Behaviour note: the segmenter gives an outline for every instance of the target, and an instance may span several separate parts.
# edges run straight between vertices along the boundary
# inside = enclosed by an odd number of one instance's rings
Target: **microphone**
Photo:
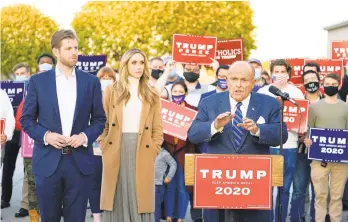
[[[278,88],[272,85],[269,88],[269,92],[270,92],[275,95],[281,97],[282,100],[286,100],[291,102],[292,103],[296,105],[299,105],[292,99],[291,99],[288,93],[283,92]]]

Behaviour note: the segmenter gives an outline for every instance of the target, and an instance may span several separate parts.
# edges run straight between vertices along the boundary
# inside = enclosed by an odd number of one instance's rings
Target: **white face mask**
[[[109,85],[113,84],[113,80],[100,80],[101,84],[102,91],[104,91]]]
[[[29,79],[26,75],[16,75],[15,77],[15,81],[25,81]]]
[[[257,81],[261,79],[262,75],[262,69],[258,68],[255,69],[255,74],[254,79]]]
[[[272,78],[274,82],[275,83],[279,85],[283,85],[287,84],[287,83],[289,79],[289,75],[287,74],[274,74],[273,73]]]
[[[39,67],[39,72],[42,72],[51,70],[53,67],[52,65],[47,63],[42,63],[44,64],[40,64]]]

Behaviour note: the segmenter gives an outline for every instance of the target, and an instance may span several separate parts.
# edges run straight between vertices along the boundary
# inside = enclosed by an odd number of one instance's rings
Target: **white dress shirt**
[[[5,119],[5,123],[4,134],[6,135],[7,139],[7,141],[11,140],[12,138],[15,127],[15,120],[13,108],[9,98],[5,91],[4,92],[1,88],[0,90],[0,102],[1,106],[0,113],[0,119]]]
[[[77,86],[75,69],[73,69],[72,75],[67,77],[60,71],[58,67],[56,67],[56,84],[57,94],[59,109],[60,116],[62,128],[62,135],[70,137],[73,123],[75,109],[76,105],[77,91]]]
[[[298,147],[298,132],[296,131],[288,131],[288,138],[285,144],[283,144],[283,148],[286,149],[297,149]],[[291,84],[287,84],[287,86],[286,87],[281,89],[283,93],[284,92],[285,92],[289,94],[290,98],[297,99],[304,99],[304,95],[303,95],[302,91],[295,86]],[[258,93],[260,93],[274,97],[276,97],[275,95],[269,92],[269,89],[270,85],[268,85],[258,90]],[[279,146],[278,146],[274,148],[279,148]]]
[[[64,73],[60,71],[58,67],[55,68],[56,76],[56,86],[59,111],[61,121],[62,129],[62,135],[70,138],[72,129],[76,105],[77,93],[77,85],[75,69],[73,69],[72,74],[68,77],[64,75]],[[86,148],[88,139],[86,135],[82,133],[85,137],[86,141],[84,145]],[[46,140],[44,140],[46,145],[47,145]],[[46,137],[47,132],[44,136]]]
[[[243,117],[243,118],[246,117],[247,111],[249,106],[251,95],[250,93],[247,98],[246,98],[241,102],[242,104],[240,107]],[[234,114],[237,108],[237,104],[238,102],[234,100],[231,96],[229,96],[231,111],[232,114]],[[218,129],[216,129],[214,125],[215,123],[215,121],[214,121],[211,126],[211,135],[213,135],[219,132],[223,132],[222,131],[224,127],[222,127]],[[259,137],[260,135],[260,129],[258,129],[258,130],[254,135],[251,131],[250,133],[251,135]]]

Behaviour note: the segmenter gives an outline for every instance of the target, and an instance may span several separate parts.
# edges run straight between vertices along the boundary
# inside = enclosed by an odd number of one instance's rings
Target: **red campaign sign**
[[[238,61],[243,61],[244,56],[243,51],[244,47],[243,46],[243,40],[241,39],[234,39],[230,40],[221,40],[217,41],[217,46],[216,55],[215,59],[219,62],[220,65],[231,65],[233,62]]]
[[[272,171],[272,157],[267,155],[215,155],[205,154],[203,155],[195,155],[194,208],[213,209],[245,209],[270,210],[272,206],[272,179],[271,175]]]
[[[347,59],[343,59],[343,66],[345,66],[347,70],[348,68],[348,57]],[[348,70],[347,71],[348,73]]]
[[[215,58],[216,51],[217,37],[199,36],[186,35],[174,34],[173,37],[172,56],[174,61],[181,63],[192,64],[210,65],[213,62],[212,59]]]
[[[305,60],[305,63],[312,62],[318,63],[320,67],[321,72],[320,73],[320,77],[321,83],[327,74],[334,73],[339,75],[342,80],[343,76],[343,60],[341,60],[335,59],[337,60],[329,59],[319,59],[315,60]]]
[[[304,64],[305,64],[305,59],[297,58],[289,58],[291,59],[286,59],[286,60],[292,68],[291,77],[289,81],[294,84],[303,84],[302,76],[303,72],[302,72]]]
[[[6,119],[5,118],[1,118],[0,121],[0,133],[1,135],[6,133],[3,132],[5,131],[5,127]]]
[[[334,59],[348,59],[348,41],[331,41],[331,58]]]
[[[307,131],[308,120],[309,106],[309,100],[293,99],[298,105],[300,107],[298,107],[289,101],[285,101],[284,104],[284,113],[283,111],[284,117],[284,123],[286,123],[287,129],[290,131],[298,131],[299,133],[303,133]],[[281,100],[278,96],[277,100],[281,101]],[[300,131],[299,129],[300,126]]]
[[[161,99],[162,111],[161,110],[162,118],[163,132],[166,134],[173,136],[182,140],[186,141],[188,129],[189,129],[191,125],[197,114],[197,111],[184,107],[175,104],[169,101]]]
[[[34,145],[34,140],[29,137],[24,131],[22,131],[21,142],[21,153],[23,158],[32,158],[33,151]]]

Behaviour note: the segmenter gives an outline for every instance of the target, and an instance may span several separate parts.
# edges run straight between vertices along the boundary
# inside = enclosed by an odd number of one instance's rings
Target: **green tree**
[[[169,2],[90,2],[84,5],[81,11],[75,15],[72,25],[79,38],[79,45],[80,49],[83,54],[108,54],[108,63],[114,64],[119,60],[121,55],[130,48],[138,48],[144,51],[149,56],[157,56],[167,53],[171,54],[172,48],[172,38],[173,34],[188,34],[195,35],[216,36],[220,39],[243,38],[244,42],[244,52],[245,58],[248,58],[251,50],[255,48],[253,32],[255,27],[252,22],[252,17],[253,13],[248,3],[244,2]]]
[[[29,5],[15,5],[2,8],[1,13],[1,74],[8,77],[11,72],[14,65],[21,62],[26,62],[30,65],[32,74],[37,71],[37,67],[36,60],[39,55],[46,52],[51,52],[50,39],[54,32],[58,30],[58,25],[49,17],[44,15],[37,9]]]

